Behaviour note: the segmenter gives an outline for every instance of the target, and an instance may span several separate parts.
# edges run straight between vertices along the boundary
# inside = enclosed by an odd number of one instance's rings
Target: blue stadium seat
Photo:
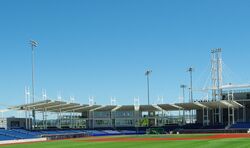
[[[250,123],[248,122],[239,122],[235,124],[234,124],[229,128],[231,129],[250,129]]]

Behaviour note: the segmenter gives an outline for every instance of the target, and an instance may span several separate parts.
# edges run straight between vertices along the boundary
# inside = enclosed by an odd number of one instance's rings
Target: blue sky
[[[109,104],[111,96],[118,98],[118,104],[133,104],[133,96],[139,96],[141,104],[146,103],[146,78],[144,74],[145,70],[151,68],[153,72],[150,79],[151,85],[151,102],[155,101],[158,96],[164,96],[164,102],[177,102],[180,94],[180,84],[188,84],[188,75],[185,71],[191,65],[195,67],[194,80],[194,87],[202,86],[208,76],[209,55],[212,48],[222,48],[224,61],[233,73],[230,82],[239,83],[245,83],[250,82],[250,69],[248,68],[250,56],[250,2],[246,0],[207,0],[203,1],[197,0],[105,0],[42,0],[38,1],[30,0],[1,0],[0,5],[0,66],[1,70],[0,79],[0,104],[9,105],[16,105],[24,102],[24,86],[31,86],[31,52],[29,40],[33,39],[38,41],[39,45],[36,51],[36,95],[40,97],[42,88],[46,89],[50,98],[56,98],[58,92],[62,92],[62,97],[66,100],[71,96],[75,96],[77,102],[88,103],[88,96],[95,96],[97,104]]]

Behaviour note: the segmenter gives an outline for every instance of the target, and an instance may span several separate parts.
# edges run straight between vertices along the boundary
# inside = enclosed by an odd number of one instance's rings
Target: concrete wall
[[[0,145],[4,145],[15,144],[25,143],[36,142],[40,142],[47,141],[47,138],[38,138],[36,139],[26,139],[18,140],[14,140],[0,141]]]

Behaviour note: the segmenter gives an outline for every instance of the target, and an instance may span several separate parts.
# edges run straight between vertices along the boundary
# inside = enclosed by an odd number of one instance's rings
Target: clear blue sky
[[[49,98],[56,98],[58,91],[62,92],[63,99],[68,99],[69,95],[74,95],[77,102],[87,103],[89,94],[95,96],[97,104],[109,104],[111,96],[115,96],[120,104],[133,104],[133,96],[140,96],[141,104],[146,103],[146,78],[143,73],[149,68],[153,70],[151,78],[151,102],[155,101],[158,95],[164,96],[167,103],[177,102],[180,94],[179,84],[188,84],[188,75],[185,71],[191,65],[195,67],[194,79],[195,87],[202,86],[208,75],[209,54],[211,49],[219,47],[223,49],[223,55],[224,61],[236,75],[231,81],[237,83],[250,82],[250,71],[249,67],[250,51],[250,0],[244,0],[127,0],[42,0],[38,1],[30,0],[0,0],[0,66],[1,70],[0,77],[0,104],[16,105],[24,102],[24,86],[31,86],[31,50],[28,43],[30,39],[38,40],[39,45],[36,51],[36,96],[41,95],[41,89],[46,88]]]

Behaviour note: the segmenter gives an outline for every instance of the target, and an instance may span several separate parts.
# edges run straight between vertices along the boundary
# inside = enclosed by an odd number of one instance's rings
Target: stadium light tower
[[[150,103],[150,92],[149,88],[150,90],[149,83],[149,76],[152,72],[152,70],[147,70],[145,73],[145,74],[147,78],[147,88],[148,102],[148,106]]]
[[[193,67],[189,67],[187,71],[188,73],[189,71],[190,77],[190,102],[193,102],[193,74],[194,68]],[[192,109],[191,112],[190,122],[193,123],[193,117],[194,113]]]
[[[183,84],[181,85],[180,86],[181,90],[182,88],[182,94],[183,92],[182,97],[182,103],[186,102],[185,101],[185,88],[188,86]],[[182,119],[183,125],[185,122],[185,110],[183,110],[183,114]]]
[[[183,98],[182,103],[186,102],[185,101],[185,88],[188,86],[183,84],[181,85],[180,86],[181,90],[182,88],[182,100]]]
[[[195,68],[192,67],[188,68],[187,72],[189,72],[190,76],[190,102],[193,102],[193,73],[194,69]]]
[[[31,47],[32,51],[32,103],[36,102],[35,101],[35,94],[34,86],[35,84],[34,75],[35,71],[34,73],[35,69],[35,51],[34,50],[36,46],[37,48],[38,43],[36,41],[32,40],[30,40]]]

